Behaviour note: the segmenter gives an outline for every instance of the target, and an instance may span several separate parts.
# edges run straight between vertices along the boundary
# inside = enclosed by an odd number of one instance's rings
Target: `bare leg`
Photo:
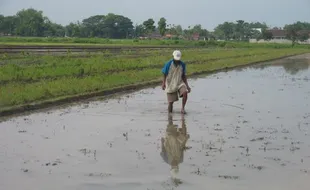
[[[185,111],[185,107],[187,100],[188,93],[186,92],[183,93],[182,102],[182,106],[181,113],[183,114],[187,113]]]
[[[171,113],[172,113],[173,109],[173,102],[169,102],[168,108],[168,112]]]
[[[173,118],[171,113],[168,113],[168,125],[173,125]]]

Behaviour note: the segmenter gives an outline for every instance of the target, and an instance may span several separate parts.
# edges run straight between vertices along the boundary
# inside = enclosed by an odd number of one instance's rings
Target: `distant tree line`
[[[235,22],[224,22],[223,24],[219,24],[215,29],[214,34],[217,38],[225,40],[247,40],[251,38],[252,39],[268,39],[273,37],[271,35],[270,37],[270,32],[266,31],[268,27],[266,23],[262,23],[258,22],[254,23],[249,23],[242,20],[238,20]]]
[[[284,29],[286,32],[286,34],[287,38],[291,40],[293,45],[294,45],[297,40],[301,41],[305,41],[305,40],[309,39],[310,31],[310,23],[304,22],[295,22],[297,23],[286,25],[285,25]]]
[[[0,34],[5,35],[12,35],[34,37],[62,37],[66,36],[71,37],[93,37],[117,39],[136,38],[142,36],[150,36],[156,31],[162,36],[169,34],[169,36],[177,37],[182,36],[187,39],[192,39],[194,34],[201,36],[207,39],[236,40],[245,41],[251,39],[262,39],[269,40],[273,38],[272,34],[265,23],[255,22],[249,23],[242,20],[238,20],[235,22],[225,22],[219,25],[211,32],[205,29],[200,25],[190,26],[184,29],[180,25],[168,24],[166,18],[160,18],[157,24],[151,17],[141,24],[133,25],[133,22],[127,17],[120,15],[110,13],[106,15],[96,15],[74,23],[72,22],[66,26],[61,25],[53,22],[50,19],[43,15],[43,12],[31,8],[18,11],[15,16],[6,16],[0,15]],[[287,38],[293,41],[309,39],[310,23],[297,22],[286,26],[284,28],[287,32]]]

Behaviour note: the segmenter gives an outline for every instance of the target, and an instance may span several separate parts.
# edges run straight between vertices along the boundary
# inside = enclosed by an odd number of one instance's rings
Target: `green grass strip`
[[[38,82],[28,84],[16,82],[13,82],[6,85],[2,85],[0,89],[0,110],[10,109],[12,107],[42,101],[65,98],[78,95],[104,91],[111,89],[139,83],[142,84],[151,81],[159,81],[162,75],[160,69],[156,68],[149,68],[139,71],[123,71],[118,73],[103,75],[99,74],[82,78],[72,77],[62,78],[55,80],[42,80]],[[221,59],[208,62],[202,61],[198,64],[188,64],[187,68],[188,70],[188,75],[207,72],[249,64],[255,62],[264,61],[285,56],[309,52],[309,50],[297,49],[279,49],[259,56],[254,54],[251,56],[245,57],[233,58],[222,60]],[[163,65],[163,62],[159,62],[157,63]],[[158,61],[163,61],[161,58]]]
[[[146,57],[130,58],[125,58],[112,56],[107,58],[102,55],[94,55],[93,57],[83,58],[62,57],[48,56],[44,56],[39,62],[37,57],[33,57],[33,62],[36,64],[32,64],[27,57],[27,62],[31,64],[23,64],[21,63],[17,64],[12,61],[13,63],[0,66],[0,84],[7,83],[11,81],[29,82],[34,80],[34,81],[42,79],[53,79],[61,77],[79,77],[103,74],[109,74],[116,72],[130,70],[139,70],[149,68],[157,68],[162,67],[163,63],[167,61],[170,57],[171,52],[168,53],[164,52],[156,52]],[[258,55],[258,56],[269,53],[280,51],[274,49],[275,50],[258,49],[254,50],[250,49],[238,50],[202,50],[196,49],[198,50],[185,50],[183,53],[185,62],[190,63],[200,61],[207,62],[218,59],[224,59],[234,57],[234,58],[241,57],[248,57],[254,55]],[[287,49],[281,51],[288,51]]]

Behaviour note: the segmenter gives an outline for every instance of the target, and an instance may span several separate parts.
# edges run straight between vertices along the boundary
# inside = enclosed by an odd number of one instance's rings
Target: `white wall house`
[[[273,39],[267,41],[265,40],[258,40],[258,41],[255,39],[250,39],[249,42],[252,43],[279,43],[286,44],[290,44],[293,42],[290,40],[286,39],[286,35],[285,30],[281,29],[280,29],[274,28],[276,29],[272,29],[268,30],[272,33],[273,37]],[[298,42],[298,43],[305,44],[310,44],[310,35],[308,40],[303,42],[299,41]]]

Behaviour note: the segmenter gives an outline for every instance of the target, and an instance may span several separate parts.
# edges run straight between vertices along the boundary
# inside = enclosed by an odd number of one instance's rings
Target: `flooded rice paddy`
[[[88,102],[64,108],[55,109],[23,116],[19,116],[0,123],[0,189],[7,190],[74,190],[102,190],[106,189],[129,190],[189,189],[256,190],[262,189],[271,190],[307,190],[310,185],[310,109],[309,105],[310,95],[310,55],[304,55],[246,68],[189,80],[192,89],[187,106],[187,113],[184,117],[180,113],[180,100],[174,107],[175,112],[170,117],[167,113],[166,96],[162,90],[158,87],[120,96],[113,99]]]

